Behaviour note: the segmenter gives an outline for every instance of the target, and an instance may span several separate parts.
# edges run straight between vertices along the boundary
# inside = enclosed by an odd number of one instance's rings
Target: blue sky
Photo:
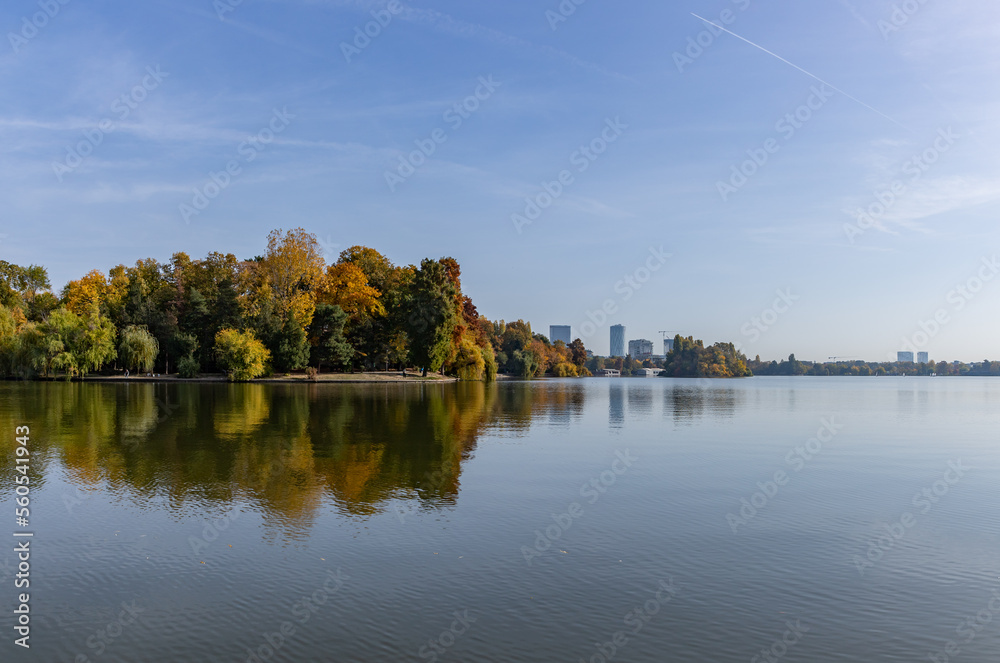
[[[570,324],[598,354],[608,351],[608,324],[625,323],[628,338],[660,339],[659,329],[740,343],[747,355],[823,360],[832,355],[882,360],[908,342],[937,360],[1000,358],[1000,281],[991,262],[998,250],[1000,5],[986,0],[912,0],[895,15],[892,1],[763,2],[759,0],[613,3],[534,2],[472,3],[273,0],[145,2],[58,0],[29,1],[12,0],[2,5],[0,128],[0,256],[7,261],[47,265],[56,288],[92,269],[185,251],[197,258],[213,250],[249,257],[262,253],[269,229],[302,226],[318,235],[331,254],[356,243],[375,247],[401,265],[450,254],[462,263],[464,289],[491,319],[526,319],[545,334],[550,324]],[[607,323],[594,313],[606,305],[614,312]],[[692,12],[751,42],[708,26]],[[529,224],[511,219],[527,212],[537,217]],[[397,171],[402,158],[419,166]],[[543,203],[536,215],[526,199]]]

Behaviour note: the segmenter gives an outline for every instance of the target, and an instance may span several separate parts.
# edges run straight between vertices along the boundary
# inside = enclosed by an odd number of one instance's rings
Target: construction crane
[[[657,333],[661,333],[661,348],[665,348],[663,343],[666,339],[668,334],[675,335],[679,333],[675,331],[666,331],[662,330]]]

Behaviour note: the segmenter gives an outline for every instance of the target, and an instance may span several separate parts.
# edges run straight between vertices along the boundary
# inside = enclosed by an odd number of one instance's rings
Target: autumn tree
[[[470,337],[463,337],[457,350],[455,358],[451,363],[454,374],[461,380],[480,381],[487,379],[487,364],[483,354],[483,349],[477,345]]]
[[[107,285],[104,274],[96,268],[80,279],[68,283],[63,290],[63,299],[68,310],[77,315],[83,315],[93,311],[99,311],[103,299],[106,293]]]
[[[390,260],[374,249],[355,245],[341,252],[339,256],[338,264],[351,264],[357,267],[364,273],[369,285],[382,292],[386,292],[391,288],[397,269]]]
[[[302,328],[309,327],[315,308],[315,291],[322,281],[324,261],[315,235],[299,227],[285,232],[280,229],[269,232],[267,252],[260,264],[260,274],[276,304],[277,313],[283,324],[289,316],[295,319]]]
[[[230,381],[248,381],[260,376],[265,372],[266,365],[270,358],[270,353],[264,345],[249,331],[243,332],[233,329],[223,329],[216,334],[214,348],[220,364],[226,372]]]
[[[661,377],[712,377],[717,378],[744,377],[752,375],[747,365],[746,357],[731,343],[718,343],[706,348],[701,340],[695,340],[691,337],[684,338],[678,335],[674,340],[674,348],[666,357]]]
[[[327,304],[339,306],[348,316],[351,321],[356,323],[372,317],[385,315],[385,309],[380,301],[381,292],[370,285],[366,275],[359,266],[353,263],[338,263],[327,268],[318,292],[317,301]]]
[[[405,332],[407,325],[406,318],[408,308],[406,302],[416,269],[412,266],[406,267],[397,267],[387,258],[374,249],[361,246],[354,246],[340,253],[338,264],[349,264],[358,267],[365,275],[368,285],[379,292],[379,302],[386,313],[352,320],[345,330],[348,342],[354,347],[357,357],[365,363],[372,366],[384,363],[403,363],[409,355],[409,340]]]

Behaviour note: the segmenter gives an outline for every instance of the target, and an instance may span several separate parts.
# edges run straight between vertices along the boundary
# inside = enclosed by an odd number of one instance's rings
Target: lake
[[[0,496],[9,534],[15,531],[16,426],[30,426],[30,589],[14,590],[18,560],[10,545],[0,562],[6,616],[2,660],[142,662],[387,661],[521,662],[586,661],[996,661],[1000,648],[1000,380],[985,378],[801,378],[731,380],[603,379],[392,385],[280,384],[0,383],[0,429],[4,433]],[[15,597],[30,590],[30,649],[14,646]]]

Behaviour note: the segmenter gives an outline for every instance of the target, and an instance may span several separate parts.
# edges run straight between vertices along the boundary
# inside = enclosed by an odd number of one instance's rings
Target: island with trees
[[[9,378],[75,378],[90,375],[171,374],[190,379],[205,374],[223,374],[235,382],[295,372],[313,377],[324,371],[406,370],[407,366],[464,380],[493,380],[499,371],[520,377],[589,375],[586,350],[579,338],[568,346],[533,333],[528,322],[491,321],[480,315],[471,299],[462,292],[460,266],[453,258],[423,259],[419,265],[398,266],[374,249],[356,245],[341,252],[335,264],[326,264],[315,235],[298,228],[269,233],[266,254],[242,261],[232,254],[211,253],[201,260],[176,252],[166,264],[147,258],[132,266],[116,265],[105,273],[97,269],[67,284],[58,296],[52,292],[46,269],[35,264],[26,268],[0,260],[0,375]]]

